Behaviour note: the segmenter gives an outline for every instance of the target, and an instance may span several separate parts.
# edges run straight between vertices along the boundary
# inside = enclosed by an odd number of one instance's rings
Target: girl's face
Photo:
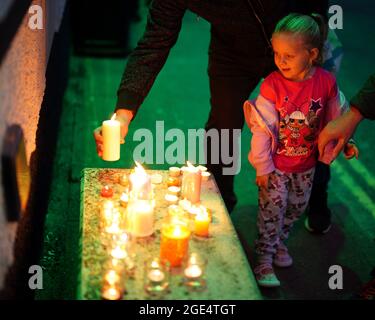
[[[319,51],[317,48],[309,49],[307,48],[301,35],[294,35],[290,33],[278,33],[273,35],[272,39],[272,43],[274,54],[274,60],[276,65],[284,77],[289,80],[296,81],[302,81],[308,77],[314,60],[317,59]]]

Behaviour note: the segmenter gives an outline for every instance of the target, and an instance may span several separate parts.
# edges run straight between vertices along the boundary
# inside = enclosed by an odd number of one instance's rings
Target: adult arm
[[[124,109],[131,111],[134,117],[139,107],[142,103],[149,92],[158,74],[165,63],[171,49],[176,42],[180,31],[183,16],[186,10],[185,1],[181,0],[154,0],[150,8],[146,28],[143,36],[135,49],[130,55],[117,92],[118,97],[115,110]]]

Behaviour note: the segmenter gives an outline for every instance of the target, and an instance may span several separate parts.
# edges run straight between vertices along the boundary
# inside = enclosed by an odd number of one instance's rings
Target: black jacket
[[[170,50],[176,42],[185,12],[189,10],[207,21],[211,24],[211,39],[209,49],[209,74],[213,75],[225,67],[228,74],[232,65],[243,66],[244,73],[263,62],[269,49],[269,40],[276,24],[281,18],[294,9],[291,1],[283,0],[154,0],[150,8],[146,29],[142,38],[133,52],[129,57],[118,91],[118,99],[116,109],[125,108],[136,112],[151,88],[159,72],[165,63]],[[327,3],[329,1],[305,0],[304,2],[313,6],[321,6],[321,2]],[[301,11],[300,4],[297,9]],[[312,9],[306,7],[307,11]]]
[[[375,73],[370,76],[362,88],[351,100],[351,105],[355,106],[361,113],[364,117],[368,119],[375,120]]]

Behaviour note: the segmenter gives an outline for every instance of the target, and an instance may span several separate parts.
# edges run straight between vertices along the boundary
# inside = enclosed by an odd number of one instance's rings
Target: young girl
[[[253,105],[249,100],[244,105],[245,119],[253,134],[249,156],[249,160],[256,170],[256,183],[259,188],[258,238],[255,244],[256,253],[258,254],[257,265],[254,270],[259,285],[269,287],[280,286],[272,266],[285,267],[291,266],[293,261],[284,242],[288,237],[293,224],[305,210],[310,196],[314,173],[314,168],[318,159],[317,140],[319,133],[328,122],[340,115],[339,93],[334,76],[318,66],[323,42],[318,24],[313,17],[299,14],[289,14],[278,23],[272,37],[275,63],[278,69],[267,77],[261,85],[260,94]],[[320,161],[330,164],[333,159],[332,155],[327,149]]]

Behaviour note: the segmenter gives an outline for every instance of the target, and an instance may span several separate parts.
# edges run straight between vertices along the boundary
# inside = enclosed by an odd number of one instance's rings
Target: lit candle
[[[122,296],[121,290],[118,287],[114,285],[113,286],[109,285],[108,287],[108,285],[104,287],[102,291],[102,298],[106,300],[121,300]]]
[[[141,165],[137,162],[136,163],[136,167],[134,168],[134,172],[131,173],[129,178],[130,182],[130,190],[132,199],[135,199],[148,200],[152,198],[152,188],[151,179],[150,177]]]
[[[127,253],[125,249],[121,248],[121,246],[116,246],[111,252],[111,256],[116,259],[125,259],[127,257]]]
[[[187,199],[192,203],[199,203],[200,201],[201,183],[201,172],[198,168],[193,166],[190,162],[187,162],[188,166],[183,172],[182,185],[182,197],[186,198]]]
[[[146,237],[152,235],[154,231],[154,215],[153,210],[154,208],[151,201],[144,200],[140,200],[130,204],[128,207],[128,211],[130,222],[130,229],[132,234],[137,237]]]
[[[162,183],[163,180],[162,175],[158,174],[154,174],[152,175],[151,176],[151,183],[154,184],[158,184]]]
[[[166,194],[165,196],[165,200],[168,201],[169,204],[176,204],[178,201],[178,197],[176,195],[170,194]]]
[[[202,173],[207,171],[207,167],[200,165],[196,167],[202,172]]]
[[[102,126],[103,148],[103,154],[102,159],[106,161],[116,161],[120,159],[120,140],[121,136],[120,131],[121,126],[119,121],[115,120],[117,114],[114,114],[110,120],[103,121]]]
[[[104,278],[107,283],[111,285],[113,285],[119,282],[120,281],[120,277],[118,273],[114,270],[110,270],[105,274]]]
[[[192,264],[194,265],[190,265],[185,269],[184,273],[186,277],[190,279],[194,279],[199,278],[202,274],[202,269],[197,265],[196,265]]]
[[[172,186],[168,187],[168,193],[176,196],[179,196],[181,189],[180,187],[175,186]]]
[[[121,206],[126,207],[127,207],[129,199],[129,197],[127,193],[122,193],[121,197],[120,198],[120,202]]]
[[[107,186],[104,186],[101,190],[101,196],[107,198],[109,198],[113,196],[113,189],[110,187],[106,185]]]
[[[169,176],[172,177],[179,177],[180,175],[181,169],[177,167],[170,167],[169,170]]]
[[[211,175],[211,173],[207,172],[203,172],[201,173],[202,177],[202,181],[208,181]]]
[[[160,255],[161,259],[169,260],[171,267],[180,266],[188,251],[189,239],[190,235],[190,231],[187,226],[183,225],[175,225],[171,224],[162,228],[161,242],[160,251]]]
[[[153,270],[152,270],[148,273],[148,277],[151,281],[155,282],[159,282],[163,281],[165,277],[164,273],[161,270],[155,269]]]
[[[203,210],[200,210],[196,215],[194,222],[194,234],[198,236],[204,237],[208,237],[209,233],[209,229],[210,219],[208,214],[207,211]]]
[[[178,177],[169,177],[167,181],[167,185],[168,187],[173,186],[179,187],[181,185],[180,178]]]
[[[121,176],[120,179],[119,183],[123,186],[126,187],[129,185],[129,179],[127,175],[125,174]]]

